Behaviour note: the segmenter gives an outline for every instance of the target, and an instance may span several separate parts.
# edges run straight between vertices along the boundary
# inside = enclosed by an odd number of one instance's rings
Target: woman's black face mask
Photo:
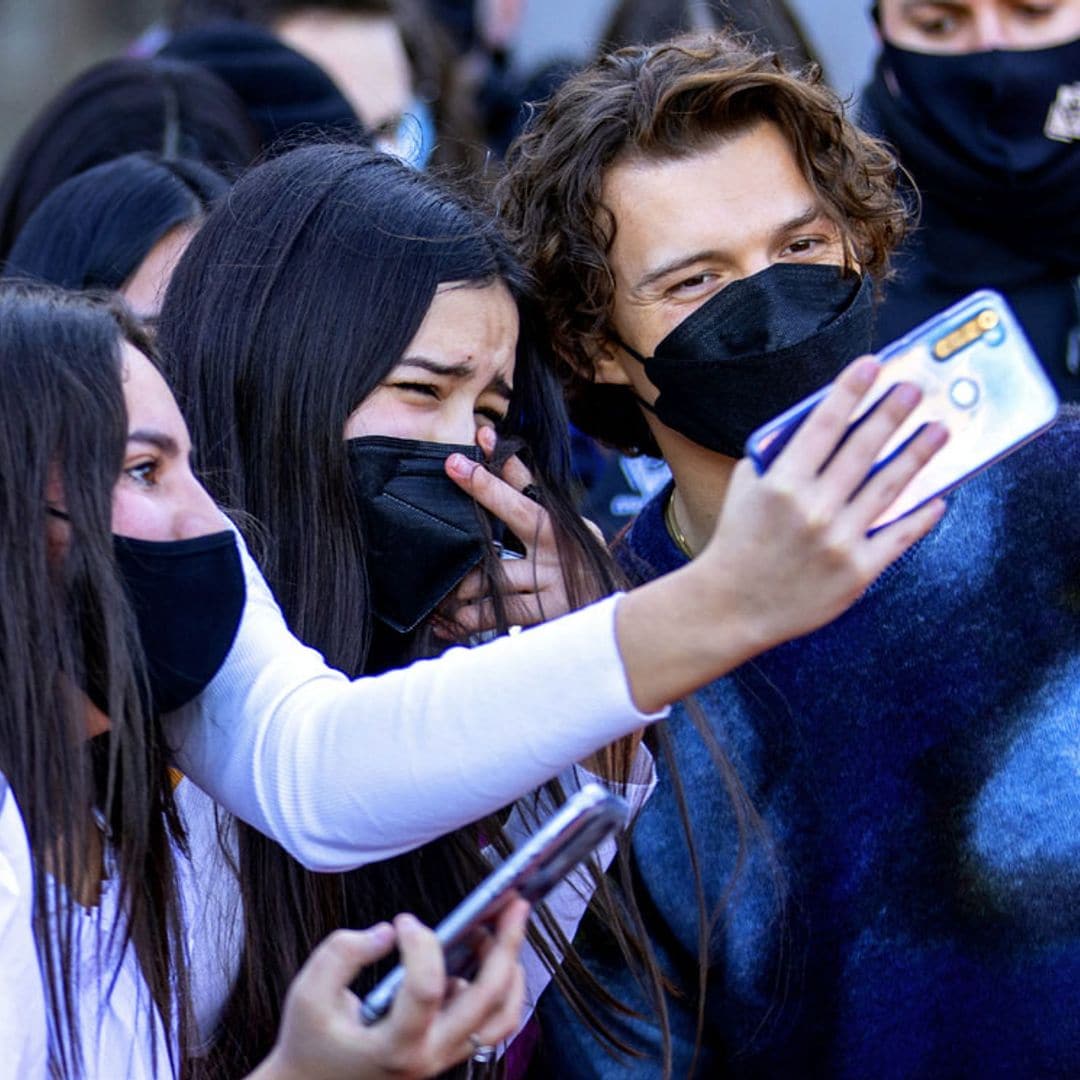
[[[229,531],[178,541],[155,541],[113,536],[116,566],[134,613],[146,668],[147,706],[157,715],[177,709],[199,696],[221,668],[238,632],[246,598],[246,584],[235,536]],[[80,610],[85,664],[84,689],[93,703],[106,714],[109,707],[108,679],[100,612]],[[50,508],[49,513],[66,520],[66,513]]]
[[[145,658],[153,711],[160,713],[172,711],[196,698],[220,670],[238,632],[246,597],[245,579],[235,536],[230,530],[191,539],[164,542],[114,537],[116,560],[135,613]]]
[[[414,630],[481,560],[495,533],[493,520],[445,474],[445,460],[454,452],[478,462],[484,460],[477,446],[441,444],[378,436],[346,439],[349,464],[363,524],[366,563],[374,615],[400,634]]]
[[[733,282],[692,313],[658,344],[652,356],[646,358],[627,346],[622,346],[643,364],[646,377],[661,393],[649,409],[667,426],[708,449],[736,458],[743,455],[746,440],[758,427],[833,380],[846,364],[869,349],[872,329],[872,298],[870,280],[835,266],[775,264],[758,274]]]

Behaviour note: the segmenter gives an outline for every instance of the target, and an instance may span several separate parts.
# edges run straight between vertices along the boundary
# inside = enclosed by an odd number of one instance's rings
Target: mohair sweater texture
[[[742,862],[731,798],[686,706],[676,707],[667,726],[701,865],[707,908],[724,905],[709,939],[704,1041],[693,1075],[813,1077],[1080,1077],[1080,411],[1068,407],[1050,432],[958,489],[940,526],[893,565],[859,602],[832,625],[769,652],[705,688],[696,698],[761,820],[747,834]],[[698,905],[669,756],[657,754],[658,784],[632,835],[632,867],[643,915],[662,963],[685,997],[669,996],[675,1076],[690,1075],[698,977]],[[599,1047],[553,992],[542,1003],[553,1076],[658,1077],[661,1036],[655,1021],[611,1019],[647,1057],[614,1061]],[[663,526],[664,491],[645,508],[621,540],[618,559],[637,580],[652,578],[685,563]],[[592,921],[576,942],[591,968],[616,996],[648,1013],[649,1003],[601,926]]]

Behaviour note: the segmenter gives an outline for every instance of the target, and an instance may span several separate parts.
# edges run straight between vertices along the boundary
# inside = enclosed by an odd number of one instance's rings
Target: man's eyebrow
[[[922,8],[928,8],[941,9],[951,13],[963,13],[965,5],[958,0],[905,0],[901,6],[902,14],[908,15]]]
[[[178,443],[172,436],[159,431],[148,429],[140,429],[128,434],[128,443],[136,442],[150,445],[155,447],[168,456],[173,457],[179,456],[180,451]]]
[[[468,363],[448,364],[442,363],[423,356],[408,356],[403,358],[398,366],[408,366],[417,367],[435,374],[456,379],[463,379],[471,377],[476,370]],[[508,399],[512,396],[512,388],[507,380],[501,375],[497,375],[491,382],[489,389]]]
[[[727,261],[724,253],[715,249],[707,249],[680,257],[649,271],[638,280],[631,291],[637,292],[673,273],[702,262]],[[804,211],[778,226],[773,232],[774,238],[806,226],[822,216],[822,210],[816,206],[809,206]]]
[[[799,214],[778,226],[774,231],[774,236],[779,237],[811,224],[816,220],[824,215],[820,207],[811,205]]]

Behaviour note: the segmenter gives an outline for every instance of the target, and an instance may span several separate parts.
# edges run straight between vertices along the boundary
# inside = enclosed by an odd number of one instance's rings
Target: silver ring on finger
[[[472,1060],[482,1064],[487,1064],[494,1060],[498,1049],[493,1045],[484,1043],[478,1035],[472,1032],[468,1036],[468,1040],[473,1049]]]

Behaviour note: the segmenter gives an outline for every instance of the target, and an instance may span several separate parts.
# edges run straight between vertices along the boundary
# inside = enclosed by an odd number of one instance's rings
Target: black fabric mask
[[[1080,268],[1080,73],[1080,40],[1040,50],[997,50],[955,55],[918,53],[885,43],[863,103],[865,123],[892,141],[926,197],[927,211],[924,234],[928,244],[941,238],[943,267],[957,264],[957,280],[966,283],[964,272],[1003,284],[1019,273],[1016,256],[1068,274]],[[952,249],[953,236],[940,229],[933,215],[938,204],[960,221],[969,223],[1007,247],[991,264],[983,250]]]
[[[369,436],[346,440],[350,468],[362,515],[372,609],[377,618],[401,634],[414,630],[480,561],[493,536],[493,526],[485,512],[445,474],[444,464],[449,455],[457,452],[479,463],[484,459],[477,446],[441,444],[378,436]]]
[[[221,668],[237,634],[246,599],[246,583],[235,536],[230,530],[186,540],[161,542],[114,536],[116,562],[135,614],[146,662],[152,709],[159,713],[170,712],[189,702],[201,693]]]
[[[843,273],[840,267],[775,264],[758,274],[733,282],[692,313],[658,344],[652,357],[646,358],[624,345],[628,352],[643,363],[646,376],[661,393],[650,408],[663,423],[704,447],[732,457],[742,457],[747,438],[758,427],[831,381],[848,362],[869,349],[872,327],[872,299],[869,278]]]

